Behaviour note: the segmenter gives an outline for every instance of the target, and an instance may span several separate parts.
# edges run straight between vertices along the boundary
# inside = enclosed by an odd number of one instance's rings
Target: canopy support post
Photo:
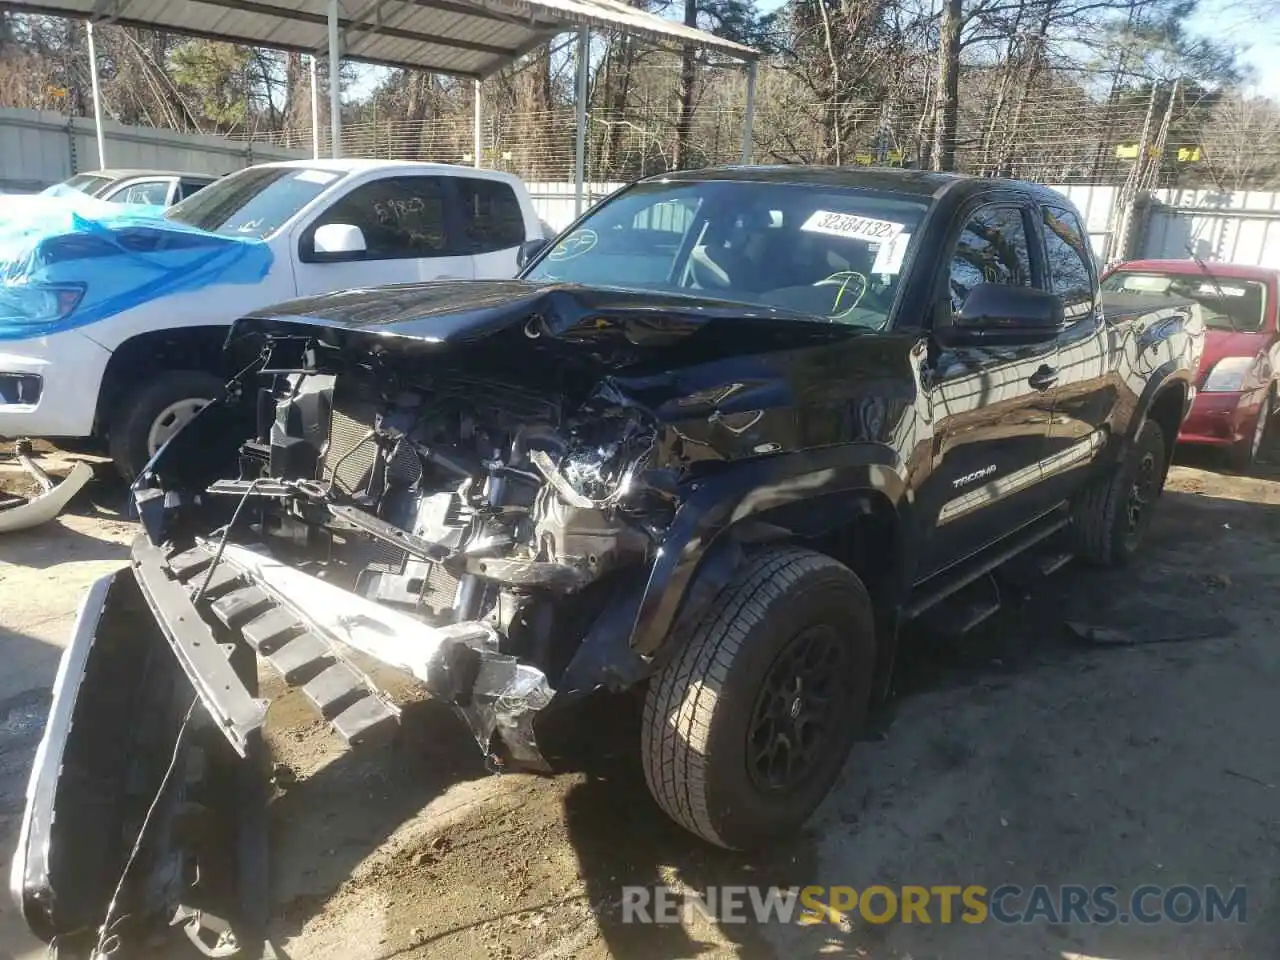
[[[99,75],[94,36],[94,25],[91,19],[86,22],[89,60],[96,140],[98,156],[99,169],[106,169],[106,160]]]
[[[477,78],[473,83],[474,96],[473,119],[473,165],[477,168],[481,168],[481,132],[482,128],[481,81]]]
[[[741,164],[748,165],[752,163],[753,151],[753,133],[757,72],[757,61],[753,59],[746,62],[747,80],[746,99],[744,121],[742,133]]]
[[[317,84],[317,58],[313,53],[309,60],[310,99],[313,159],[320,159],[319,104]]]
[[[342,156],[341,145],[340,61],[341,57],[339,31],[339,9],[338,0],[329,0],[327,18],[328,38],[329,86],[331,141],[330,156],[336,159]]]
[[[589,28],[581,25],[578,32],[578,64],[576,110],[575,183],[575,218],[583,214],[585,203],[585,155],[589,66]]]

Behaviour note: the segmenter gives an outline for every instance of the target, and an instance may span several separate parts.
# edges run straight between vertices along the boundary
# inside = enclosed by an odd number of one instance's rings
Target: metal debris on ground
[[[1065,627],[1076,638],[1098,646],[1131,646],[1161,643],[1171,643],[1210,639],[1228,634],[1235,629],[1235,624],[1224,618],[1209,617],[1195,623],[1158,631],[1144,626],[1141,633],[1133,630],[1102,625],[1089,624],[1077,621],[1066,621]]]
[[[32,458],[32,448],[29,440],[18,440],[15,445],[14,455],[26,473],[30,475],[40,492],[33,497],[12,496],[0,493],[0,533],[21,531],[40,525],[56,517],[93,476],[93,469],[86,463],[78,462],[64,480],[57,484]]]

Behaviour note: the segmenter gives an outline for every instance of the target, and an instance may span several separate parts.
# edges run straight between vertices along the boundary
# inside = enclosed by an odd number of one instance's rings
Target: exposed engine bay
[[[446,370],[436,375],[378,380],[358,373],[280,373],[258,399],[258,437],[241,447],[239,480],[212,485],[211,492],[244,496],[253,486],[261,536],[273,549],[303,551],[361,597],[409,611],[435,627],[464,620],[489,619],[505,637],[517,633],[525,611],[538,592],[570,593],[622,566],[644,562],[657,533],[664,505],[634,481],[651,463],[656,433],[635,408],[609,408],[599,395],[569,412],[559,398]]]
[[[137,488],[137,503],[150,540],[164,554],[163,577],[180,580],[216,633],[224,625],[233,644],[243,640],[305,691],[338,732],[353,743],[394,713],[377,687],[345,672],[341,690],[320,668],[344,659],[344,646],[415,675],[433,696],[457,705],[483,750],[496,762],[546,768],[533,734],[532,719],[554,696],[588,629],[624,586],[640,587],[678,505],[670,470],[660,468],[660,424],[609,377],[561,363],[515,371],[494,346],[442,357],[423,350],[336,349],[314,333],[292,326],[253,339],[257,356],[230,386],[228,398],[211,415],[242,426],[210,425],[175,439]],[[351,703],[357,692],[368,692],[373,705],[353,724],[326,705]],[[296,621],[276,639],[263,632],[287,611]],[[282,610],[267,607],[264,591]]]

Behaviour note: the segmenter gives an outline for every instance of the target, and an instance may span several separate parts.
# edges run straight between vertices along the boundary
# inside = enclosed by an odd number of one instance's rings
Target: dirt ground
[[[610,701],[565,720],[569,772],[551,778],[488,774],[460,722],[429,704],[408,713],[400,742],[381,751],[344,753],[297,699],[286,695],[272,707],[270,739],[297,780],[273,806],[273,935],[287,956],[341,960],[442,957],[458,960],[584,958],[797,957],[1168,960],[1181,957],[1275,958],[1280,931],[1280,804],[1280,704],[1275,592],[1280,576],[1280,482],[1222,475],[1209,460],[1175,466],[1144,559],[1129,571],[1101,572],[1074,564],[1007,600],[1005,612],[959,646],[922,632],[910,635],[893,697],[853,752],[837,787],[799,841],[762,857],[709,849],[668,822],[648,798],[636,759],[633,703]],[[699,889],[725,884],[874,884],[1114,884],[1124,892],[1142,883],[1247,886],[1247,922],[1184,925],[982,924],[719,925],[700,916],[663,928],[622,923],[620,900],[623,884]],[[134,528],[109,508],[120,490],[100,484],[53,526],[0,540],[0,867],[12,849],[26,779],[59,653],[80,595],[94,577],[121,564]],[[0,902],[0,960],[35,950],[8,900]],[[1079,640],[1066,621],[1112,628],[1153,643],[1107,645]]]

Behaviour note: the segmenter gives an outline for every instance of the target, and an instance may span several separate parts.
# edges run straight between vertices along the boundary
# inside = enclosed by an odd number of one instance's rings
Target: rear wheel
[[[1137,437],[1110,475],[1095,480],[1079,494],[1073,506],[1072,531],[1076,552],[1086,560],[1103,566],[1123,564],[1136,553],[1149,526],[1155,505],[1163,489],[1167,465],[1165,438],[1158,423],[1149,419],[1143,425]]]
[[[109,421],[109,451],[117,469],[126,480],[132,481],[142,470],[159,448],[213,399],[223,394],[223,381],[204,371],[168,371],[154,380],[127,393],[118,404]]]
[[[848,568],[822,554],[791,547],[768,550],[752,556],[706,612],[675,659],[654,678],[647,695],[642,732],[642,758],[649,789],[663,810],[683,827],[717,845],[732,848],[755,846],[797,831],[834,784],[865,715],[870,696],[874,661],[874,631],[871,601],[861,581]]]

